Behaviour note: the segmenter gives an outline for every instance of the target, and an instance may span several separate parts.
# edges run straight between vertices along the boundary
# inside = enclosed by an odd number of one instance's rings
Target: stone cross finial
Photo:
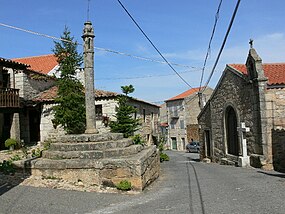
[[[249,44],[250,44],[250,48],[253,48],[253,44],[254,40],[252,39],[250,39]]]

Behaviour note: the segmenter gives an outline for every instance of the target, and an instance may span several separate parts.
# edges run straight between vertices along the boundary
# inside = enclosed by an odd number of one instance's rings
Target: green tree
[[[58,95],[55,101],[57,104],[53,109],[55,112],[53,123],[55,126],[62,125],[65,131],[69,134],[79,134],[84,132],[86,124],[85,105],[85,101],[84,88],[78,79],[75,78],[76,70],[82,64],[83,56],[77,52],[77,43],[73,41],[74,39],[70,34],[69,28],[65,27],[63,34],[61,37],[62,41],[58,42],[54,42],[55,46],[53,50],[54,54],[57,58],[59,64],[60,76],[57,80],[58,91]]]
[[[122,133],[124,134],[124,137],[128,137],[133,136],[135,131],[137,130],[139,125],[140,125],[139,119],[135,119],[133,116],[136,112],[136,108],[128,104],[130,99],[127,95],[133,92],[135,88],[131,85],[127,86],[122,86],[121,88],[124,95],[122,95],[118,96],[117,101],[118,99],[118,107],[116,110],[116,121],[111,121],[110,124],[111,132]]]

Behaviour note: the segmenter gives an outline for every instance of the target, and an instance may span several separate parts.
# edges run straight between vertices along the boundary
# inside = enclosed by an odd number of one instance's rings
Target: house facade
[[[155,142],[159,136],[158,124],[159,114],[159,106],[140,100],[134,98],[130,98],[129,104],[133,106],[137,109],[137,113],[133,116],[141,120],[141,126],[135,134],[141,134],[147,144],[151,144]],[[41,93],[33,99],[34,105],[38,105],[41,110],[40,135],[40,141],[44,141],[57,136],[65,133],[61,127],[55,128],[52,123],[53,118],[53,111],[52,109],[55,104],[54,100],[57,95],[57,87],[55,86]],[[115,116],[118,105],[117,97],[120,95],[116,93],[100,90],[95,90],[95,101],[96,123],[96,127],[100,133],[111,131],[107,124],[111,121],[116,120]]]
[[[201,159],[207,158],[214,162],[244,166],[249,165],[266,169],[272,169],[284,171],[285,167],[285,67],[285,63],[264,64],[252,46],[249,51],[248,57],[245,65],[237,64],[227,65],[210,99],[198,117],[200,127]]]
[[[165,101],[166,113],[165,117],[166,121],[163,120],[161,121],[166,130],[167,135],[166,144],[166,148],[169,149],[182,151],[186,149],[187,143],[192,139],[197,141],[199,140],[198,129],[198,124],[197,117],[200,112],[200,109],[198,93],[200,88],[193,88],[180,94]],[[208,100],[212,92],[212,89],[208,87],[206,88],[203,87],[204,92],[203,95],[203,99]],[[167,125],[169,126],[165,126],[165,122]]]
[[[40,120],[40,115],[39,111],[31,102],[32,98],[42,91],[54,85],[54,79],[35,71],[29,69],[29,65],[13,61],[14,60],[0,59],[1,63],[0,68],[1,72],[0,76],[1,88],[1,94],[0,101],[1,105],[0,116],[1,149],[4,149],[4,143],[6,139],[13,138],[20,142],[20,141],[24,142],[39,141],[39,136],[37,130],[35,129]]]

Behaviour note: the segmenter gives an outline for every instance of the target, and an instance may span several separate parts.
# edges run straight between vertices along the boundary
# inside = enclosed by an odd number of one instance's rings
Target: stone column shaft
[[[94,37],[95,37],[91,22],[86,22],[84,28],[83,35],[82,37],[84,41],[84,62],[85,84],[85,93],[86,115],[86,129],[85,133],[98,133],[96,126],[95,102],[94,83]]]

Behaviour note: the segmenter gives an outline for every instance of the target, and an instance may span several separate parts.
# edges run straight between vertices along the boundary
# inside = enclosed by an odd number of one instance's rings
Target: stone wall
[[[192,138],[195,141],[199,141],[199,125],[197,124],[191,124],[187,125],[187,138],[191,141]]]
[[[285,129],[281,130],[272,130],[272,148],[273,160],[273,164],[274,168],[276,171],[285,172]]]
[[[54,139],[56,136],[65,134],[65,132],[61,126],[59,126],[55,128],[53,125],[52,121],[54,118],[54,116],[52,108],[55,104],[44,104],[42,107],[41,119],[40,126],[40,141],[43,142],[51,138]]]
[[[23,72],[22,72],[15,74],[15,88],[20,89],[19,94],[20,92],[20,97],[24,98],[26,100],[32,99],[33,98],[39,93],[49,88],[55,84],[55,81],[52,79],[45,78],[42,80],[29,78],[27,74]]]

